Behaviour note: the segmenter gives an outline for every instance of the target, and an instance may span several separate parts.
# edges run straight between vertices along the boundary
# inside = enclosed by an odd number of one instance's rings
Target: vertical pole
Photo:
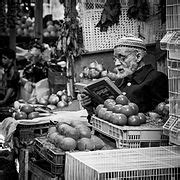
[[[36,0],[35,3],[35,38],[37,38],[41,44],[43,41],[43,0]]]
[[[74,57],[73,55],[69,53],[68,55],[69,57],[67,59],[68,62],[67,63],[68,67],[67,65],[67,69],[68,73],[67,71],[68,80],[67,87],[68,95],[71,95],[73,99],[74,97],[75,99],[75,95],[74,80]],[[77,15],[76,8],[76,0],[66,0],[65,3],[65,9],[66,17],[68,14],[68,16],[71,20],[72,24],[75,20]]]
[[[27,149],[20,149],[19,165],[19,180],[28,180],[28,168],[29,154],[29,150]]]
[[[14,49],[12,50],[16,50],[16,31],[15,27],[16,27],[15,25],[16,21],[16,0],[12,1],[10,0],[6,1],[8,2],[8,24],[10,27],[9,43],[9,48]]]

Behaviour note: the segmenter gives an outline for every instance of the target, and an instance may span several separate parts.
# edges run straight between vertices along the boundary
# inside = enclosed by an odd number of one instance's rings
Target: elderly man
[[[127,96],[130,101],[136,103],[139,107],[139,112],[146,112],[150,111],[154,109],[158,103],[165,101],[168,97],[168,79],[166,75],[161,72],[159,72],[152,67],[152,65],[146,65],[142,60],[146,53],[146,49],[145,45],[141,39],[133,36],[125,37],[120,39],[118,45],[114,47],[114,60],[115,68],[118,78],[115,82],[116,86],[121,90],[123,94]],[[82,98],[82,105],[92,114],[93,112],[91,106],[95,106],[89,95],[84,95],[83,93]]]

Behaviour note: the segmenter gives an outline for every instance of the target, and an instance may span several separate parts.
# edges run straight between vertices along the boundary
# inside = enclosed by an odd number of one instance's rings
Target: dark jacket
[[[153,110],[158,103],[163,102],[168,98],[168,78],[164,73],[156,71],[150,64],[144,66],[137,71],[130,77],[126,77],[123,79],[118,79],[115,83],[122,92],[128,97],[130,101],[136,103],[139,107],[139,111],[142,112],[147,112]]]

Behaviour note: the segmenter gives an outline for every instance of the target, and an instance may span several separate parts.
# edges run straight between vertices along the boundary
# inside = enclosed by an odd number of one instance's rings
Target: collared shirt
[[[116,84],[123,94],[127,96],[130,101],[136,103],[139,107],[139,111],[142,112],[146,112],[150,111],[154,109],[158,103],[163,102],[168,98],[168,78],[164,73],[160,72],[159,72],[152,67],[153,66],[149,64],[144,66],[138,70],[132,75],[131,76],[116,80],[115,84]]]

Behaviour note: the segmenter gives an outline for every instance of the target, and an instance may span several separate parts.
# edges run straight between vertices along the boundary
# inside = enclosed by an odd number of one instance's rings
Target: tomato
[[[128,124],[127,123],[127,118],[124,114],[120,114],[119,112],[119,114],[113,113],[110,118],[112,119],[110,121],[114,124],[121,126]]]
[[[116,101],[117,104],[127,105],[129,101],[127,97],[126,96],[121,94],[121,95],[118,96],[115,101]]]
[[[135,115],[139,112],[139,108],[138,105],[132,102],[131,101],[128,105],[132,107],[133,111],[133,114]]]
[[[34,107],[33,106],[29,104],[26,104],[21,107],[21,111],[25,112],[26,113],[30,113],[34,111]]]
[[[113,108],[112,112],[113,111],[115,113],[121,113],[121,109],[123,105],[119,104],[116,104]]]
[[[15,119],[18,120],[23,119],[27,119],[27,114],[25,112],[21,111],[20,112],[16,112],[15,115]]]
[[[107,70],[103,70],[101,73],[101,77],[106,77],[108,73],[108,71]]]
[[[49,103],[53,105],[56,105],[59,101],[59,97],[55,94],[51,94],[48,100]]]
[[[96,68],[96,62],[92,62],[89,64],[89,68],[94,69]]]
[[[104,115],[107,110],[107,108],[101,108],[98,112],[98,117],[102,119],[104,118]]]
[[[103,70],[103,65],[101,64],[97,64],[95,68],[96,68],[97,71],[102,72]]]
[[[59,108],[62,108],[68,105],[67,102],[63,101],[59,101],[57,104],[58,109]]]
[[[95,114],[98,115],[99,110],[105,106],[103,104],[99,104],[96,108],[95,110]]]
[[[106,111],[104,115],[103,119],[110,122],[110,118],[113,112],[111,111]]]
[[[120,111],[121,113],[126,115],[127,117],[133,115],[134,111],[131,106],[127,105],[123,105],[125,106],[122,106]]]
[[[116,103],[114,99],[106,99],[104,102],[104,106],[107,107],[108,107],[110,103],[115,105]]]
[[[138,115],[140,119],[140,123],[142,124],[146,123],[146,119],[147,119],[144,113],[138,113]]]
[[[32,113],[28,114],[28,119],[33,119],[39,117],[39,112],[30,112]]]
[[[109,111],[112,111],[114,109],[115,105],[113,102],[111,102],[107,104],[106,107]]]
[[[42,97],[41,97],[38,102],[40,103],[38,104],[47,105],[48,104],[48,100]]]
[[[128,119],[128,125],[133,126],[139,126],[141,123],[139,116],[135,115],[131,115],[133,116],[129,116]]]
[[[65,94],[64,93],[61,97],[61,101],[63,101],[67,102],[68,100],[68,96]]]

